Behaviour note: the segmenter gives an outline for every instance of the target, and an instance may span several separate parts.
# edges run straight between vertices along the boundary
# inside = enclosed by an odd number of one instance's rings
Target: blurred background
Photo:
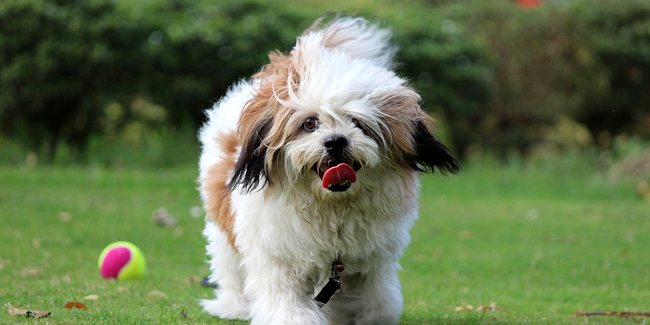
[[[438,120],[438,135],[464,160],[520,161],[540,164],[576,156],[582,164],[604,168],[614,177],[650,178],[650,49],[650,0],[463,0],[380,1],[256,0],[119,0],[107,1],[85,0],[1,0],[0,9],[0,163],[12,165],[63,164],[89,164],[107,167],[164,167],[197,162],[199,149],[196,134],[204,118],[203,111],[217,101],[234,81],[250,75],[267,62],[267,53],[274,49],[289,51],[298,35],[320,16],[331,11],[360,15],[393,29],[394,42],[400,46],[398,74],[408,78],[423,97],[423,107]]]

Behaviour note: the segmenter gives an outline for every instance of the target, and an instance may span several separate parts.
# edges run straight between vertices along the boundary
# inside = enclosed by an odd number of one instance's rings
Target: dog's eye
[[[305,120],[302,126],[303,130],[308,131],[306,132],[311,132],[315,131],[318,127],[318,121],[316,118],[312,118],[310,117]]]
[[[352,118],[352,122],[354,123],[355,127],[356,127],[362,130],[363,132],[364,128],[363,126],[356,118]]]

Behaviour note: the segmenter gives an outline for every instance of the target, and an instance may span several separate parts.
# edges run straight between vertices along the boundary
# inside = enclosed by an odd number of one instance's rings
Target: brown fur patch
[[[256,142],[249,139],[260,136],[253,131],[261,129],[257,125],[271,122],[271,127],[265,138],[261,139],[261,145],[266,149],[265,166],[271,177],[268,181],[272,183],[278,180],[277,169],[273,165],[279,158],[280,148],[292,134],[287,127],[293,113],[293,109],[283,106],[280,101],[289,100],[291,90],[296,93],[300,80],[299,72],[294,64],[294,53],[287,55],[278,52],[269,53],[270,62],[258,73],[252,76],[262,82],[253,97],[246,105],[240,118],[238,132],[239,143],[242,147],[242,151],[253,150],[258,150],[258,148],[248,148],[247,144]]]
[[[235,164],[236,156],[237,139],[235,132],[225,134],[218,134],[214,140],[219,144],[221,150],[227,155],[221,162],[210,167],[207,171],[207,176],[203,180],[204,184],[202,190],[206,192],[207,199],[205,203],[205,207],[207,211],[206,220],[214,222],[222,231],[226,232],[229,243],[236,252],[235,241],[235,236],[233,231],[234,223],[234,216],[231,207],[231,196],[227,188],[230,176]]]
[[[402,164],[407,157],[415,153],[416,149],[416,144],[413,137],[414,131],[420,121],[422,122],[428,129],[434,120],[422,110],[419,105],[420,97],[410,88],[405,87],[402,91],[387,99],[378,104],[386,115],[383,119],[390,133],[383,136],[388,140],[389,152],[395,160]]]

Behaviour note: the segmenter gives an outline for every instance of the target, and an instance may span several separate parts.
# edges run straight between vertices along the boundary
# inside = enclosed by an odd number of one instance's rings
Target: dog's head
[[[366,169],[387,169],[404,168],[422,172],[438,169],[444,172],[457,172],[459,166],[446,147],[431,134],[430,119],[419,107],[420,96],[390,69],[395,51],[388,43],[389,32],[370,24],[359,18],[339,18],[321,27],[318,22],[298,39],[297,44],[289,54],[271,53],[270,63],[254,76],[256,92],[243,111],[239,121],[238,137],[241,149],[229,186],[231,190],[240,185],[245,192],[265,186],[290,186],[302,181],[330,192],[344,192],[352,187],[358,173]]]

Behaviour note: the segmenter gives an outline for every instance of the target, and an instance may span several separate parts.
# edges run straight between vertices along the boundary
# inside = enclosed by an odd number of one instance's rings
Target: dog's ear
[[[253,77],[261,82],[252,97],[246,104],[240,116],[237,135],[241,151],[235,165],[231,179],[228,185],[230,192],[240,185],[243,191],[247,193],[262,186],[272,185],[276,181],[280,182],[277,176],[278,168],[273,166],[280,160],[281,149],[287,138],[286,125],[292,114],[292,110],[285,107],[281,104],[289,99],[290,95],[296,91],[300,81],[300,76],[298,72],[291,69],[293,57],[282,54],[278,52],[269,53],[270,63]]]
[[[444,173],[457,173],[460,168],[458,161],[454,158],[447,147],[435,138],[429,126],[432,120],[419,106],[420,97],[412,88],[402,86],[383,98],[379,105],[385,114],[384,123],[390,131],[389,136],[391,142],[389,151],[400,155],[394,157],[415,170],[421,172],[432,172],[437,169]]]
[[[444,174],[448,172],[456,174],[461,168],[458,162],[452,155],[447,147],[435,138],[426,122],[427,121],[415,121],[412,130],[412,139],[414,152],[407,157],[407,161],[412,169],[422,172],[433,172],[436,168]]]
[[[240,125],[240,127],[251,131],[247,132],[239,132],[241,148],[241,151],[235,165],[231,179],[228,185],[228,190],[232,191],[240,184],[244,192],[247,193],[258,187],[261,182],[264,186],[271,181],[270,170],[266,163],[266,157],[268,148],[264,141],[272,127],[274,120],[270,117],[266,116],[260,118],[255,121],[247,121],[243,118],[242,123],[249,123],[253,125]]]

